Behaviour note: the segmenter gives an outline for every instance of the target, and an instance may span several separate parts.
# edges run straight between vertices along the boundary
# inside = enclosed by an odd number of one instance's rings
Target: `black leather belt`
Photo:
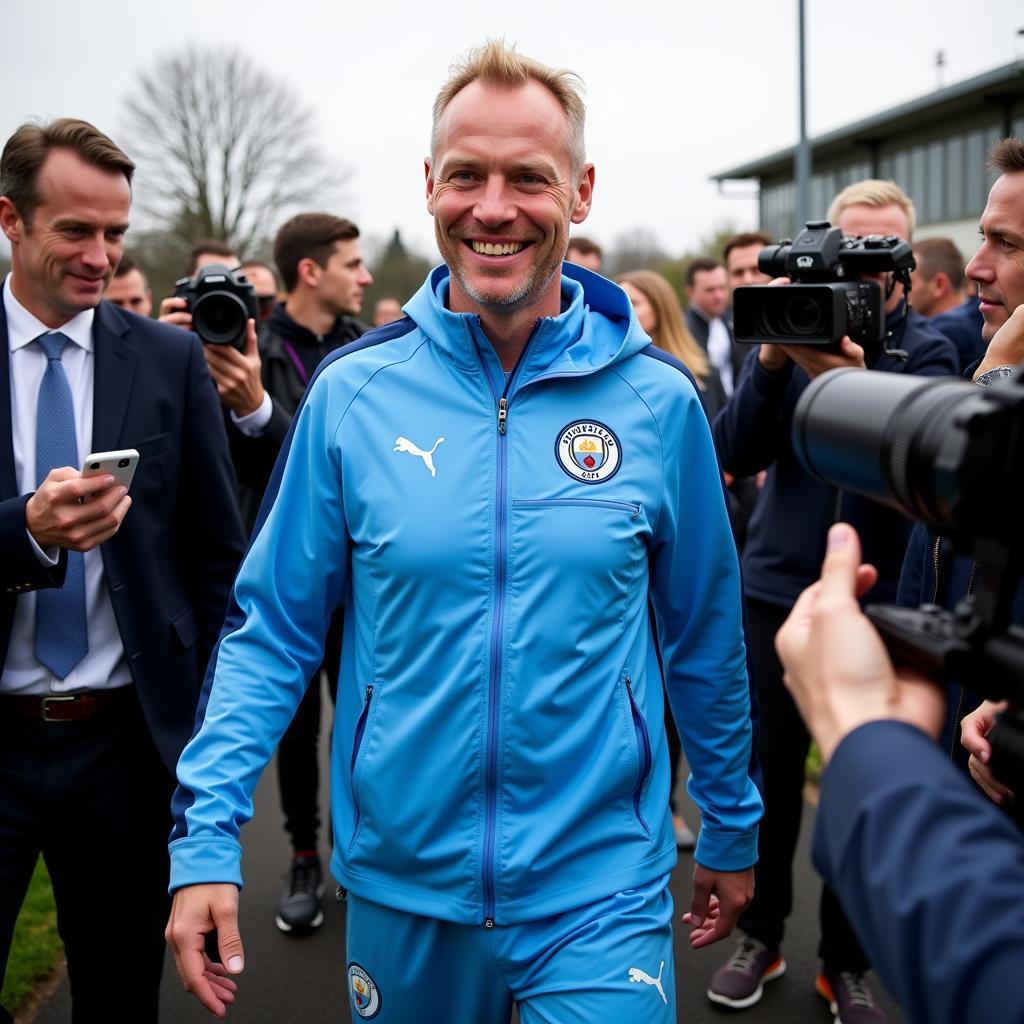
[[[84,691],[76,693],[39,695],[0,695],[0,714],[7,714],[24,719],[58,723],[90,720],[106,716],[123,707],[134,692],[134,686],[124,686],[113,689]]]

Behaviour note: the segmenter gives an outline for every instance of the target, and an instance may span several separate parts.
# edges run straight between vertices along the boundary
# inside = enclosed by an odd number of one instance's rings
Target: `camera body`
[[[175,283],[174,297],[185,299],[193,318],[193,328],[205,344],[230,345],[240,350],[245,347],[246,321],[251,318],[259,322],[259,306],[254,287],[240,270],[231,270],[223,264],[209,264],[198,271],[194,277],[181,279]]]
[[[910,243],[895,236],[848,237],[827,221],[809,221],[795,240],[764,248],[758,257],[759,270],[772,277],[789,277],[792,283],[788,286],[754,285],[737,288],[733,294],[734,336],[739,343],[777,342],[792,345],[813,345],[836,350],[844,334],[866,349],[879,345],[885,335],[885,298],[878,283],[858,280],[863,274],[895,273],[909,291],[909,272],[916,266]]]

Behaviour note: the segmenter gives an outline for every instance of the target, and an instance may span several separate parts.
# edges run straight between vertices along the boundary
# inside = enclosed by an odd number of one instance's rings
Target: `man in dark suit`
[[[686,280],[688,307],[685,313],[686,325],[696,340],[707,352],[711,363],[717,369],[727,395],[731,395],[750,346],[738,345],[733,338],[732,318],[729,308],[730,294],[726,269],[719,261],[704,257],[693,260],[688,266]]]
[[[110,140],[85,122],[62,120],[44,127],[24,125],[9,139],[0,158],[0,227],[12,245],[12,266],[0,302],[0,707],[0,968],[5,968],[14,922],[39,853],[44,856],[53,882],[72,991],[74,1021],[155,1021],[167,907],[169,806],[175,761],[190,734],[203,671],[220,627],[231,583],[244,543],[219,404],[197,339],[100,301],[121,256],[130,207],[133,164]],[[83,478],[78,469],[88,453],[131,448],[141,453],[130,496],[108,476]],[[141,927],[125,932],[121,901],[128,901]]]

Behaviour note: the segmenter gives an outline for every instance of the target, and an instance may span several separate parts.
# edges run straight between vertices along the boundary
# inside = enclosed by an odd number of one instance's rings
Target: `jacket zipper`
[[[641,812],[640,807],[642,791],[651,767],[651,755],[650,740],[646,722],[637,704],[633,690],[631,678],[627,675],[625,682],[637,742],[640,762],[637,783],[634,790],[633,801],[635,814],[645,833],[650,837],[650,830]]]
[[[634,503],[612,500],[580,498],[561,498],[557,499],[513,499],[514,507],[533,508],[560,507],[589,507],[606,508],[628,512],[633,520],[638,519],[641,511],[641,506]]]
[[[487,745],[485,780],[486,805],[483,862],[484,909],[484,927],[491,930],[495,923],[495,848],[497,785],[497,754],[501,661],[501,640],[503,631],[505,604],[507,525],[507,426],[509,394],[531,342],[538,332],[542,321],[538,320],[506,381],[501,396],[497,394],[486,367],[481,366],[493,394],[497,399],[498,459],[496,509],[495,603],[491,637]]]
[[[366,687],[364,704],[357,722],[354,735],[353,748],[351,760],[350,771],[354,809],[354,825],[353,836],[358,828],[361,816],[361,810],[356,792],[355,781],[356,766],[369,714],[374,686],[370,684]]]

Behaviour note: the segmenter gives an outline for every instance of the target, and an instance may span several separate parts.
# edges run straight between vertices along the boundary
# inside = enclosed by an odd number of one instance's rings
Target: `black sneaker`
[[[785,973],[786,965],[778,950],[771,950],[758,940],[748,936],[740,941],[730,959],[714,973],[706,993],[709,1001],[735,1009],[743,1009],[754,1005],[762,998],[764,982],[776,979]]]
[[[323,921],[323,912],[319,901],[323,891],[322,877],[319,858],[314,855],[297,855],[293,858],[289,871],[288,882],[277,901],[275,918],[278,928],[285,933],[308,931],[319,927]]]
[[[872,992],[865,982],[863,973],[848,971],[835,971],[823,968],[816,980],[815,986],[818,993],[829,1002],[836,1024],[887,1024],[889,1019],[882,1008],[878,1006]]]

